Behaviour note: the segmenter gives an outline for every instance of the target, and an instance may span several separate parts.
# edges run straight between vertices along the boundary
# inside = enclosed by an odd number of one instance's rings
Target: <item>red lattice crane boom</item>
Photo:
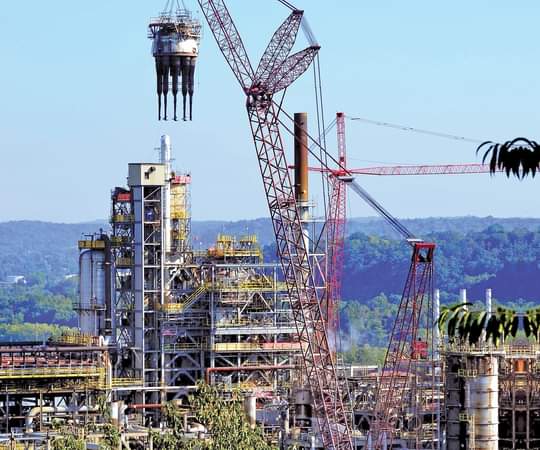
[[[223,0],[198,0],[201,8],[218,45],[246,95],[246,106],[277,244],[277,248],[289,294],[302,350],[304,373],[313,397],[314,416],[317,418],[324,448],[339,450],[353,450],[353,445],[348,420],[337,379],[337,373],[327,335],[326,322],[321,306],[321,293],[317,292],[313,268],[309,256],[309,250],[303,230],[285,155],[279,120],[280,108],[272,101],[275,94],[287,88],[308,69],[320,48],[315,42],[310,42],[309,47],[289,56],[295,42],[304,12],[293,8],[290,15],[274,34],[255,72],[252,67],[237,29]],[[279,1],[290,7],[286,1]]]
[[[339,176],[343,170],[333,172],[329,174],[330,197],[327,221],[328,232],[327,236],[329,265],[328,266],[328,295],[327,299],[328,315],[327,313],[329,334],[334,337],[336,350],[337,350],[337,341],[339,330],[339,303],[341,296],[341,283],[343,268],[343,260],[346,218],[347,187],[345,182]],[[341,168],[346,168],[346,147],[345,124],[345,117],[344,113],[336,113],[336,119],[338,154],[338,163]]]
[[[454,164],[432,165],[394,165],[359,168],[344,169],[332,169],[324,167],[310,167],[309,170],[315,172],[320,172],[334,174],[338,176],[345,175],[360,175],[383,176],[410,176],[433,175],[451,175],[474,174],[490,174],[489,165],[474,163],[467,164]]]
[[[435,248],[435,243],[414,242],[410,268],[392,331],[383,367],[377,388],[374,418],[369,438],[373,450],[385,450],[392,447],[392,443],[396,429],[396,419],[406,401],[405,394],[408,389],[419,389],[414,384],[413,376],[418,375],[420,364],[431,357],[431,370],[433,375],[434,366],[433,355],[434,345],[432,328],[435,323],[433,315],[433,275],[434,271],[433,260]],[[423,402],[423,395],[411,395],[414,409],[414,402]],[[425,329],[425,335],[421,341],[421,329]]]

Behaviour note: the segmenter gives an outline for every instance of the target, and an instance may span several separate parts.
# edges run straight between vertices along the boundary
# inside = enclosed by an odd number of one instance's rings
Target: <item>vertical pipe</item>
[[[172,56],[171,70],[172,84],[172,89],[174,104],[174,121],[177,121],[177,100],[179,76],[181,76],[181,56]]]
[[[294,114],[294,139],[295,175],[294,183],[295,185],[295,195],[302,223],[302,231],[306,252],[310,253],[309,236],[309,224],[307,223],[309,218],[309,207],[308,203],[309,197],[308,170],[308,145],[307,122],[307,113],[303,112]]]
[[[171,251],[171,200],[170,181],[172,169],[171,168],[171,141],[169,135],[163,135],[161,138],[160,153],[160,162],[165,165],[165,181],[163,189],[163,202],[162,206],[163,214],[163,229],[164,251],[165,255]]]
[[[460,303],[464,304],[467,303],[467,290],[465,289],[460,289]]]
[[[436,432],[437,442],[439,442],[439,449],[442,443],[441,426],[441,412],[440,389],[441,369],[439,348],[441,343],[439,326],[437,322],[440,314],[440,289],[434,289],[433,314],[433,322],[434,326],[433,333],[434,341],[433,343],[434,347],[433,352],[434,364],[433,381],[435,385],[432,391],[437,393],[436,408]]]
[[[192,120],[192,108],[193,104],[194,84],[194,78],[196,62],[196,58],[195,57],[191,57],[187,60],[189,60],[189,77],[188,82],[189,104],[189,119]]]
[[[161,99],[163,91],[162,68],[161,58],[158,55],[156,58],[155,56],[156,74],[157,85],[158,107],[158,120],[161,120]]]
[[[485,292],[485,300],[486,310],[488,317],[491,316],[492,310],[492,290],[488,288]]]
[[[105,265],[104,272],[105,270],[105,316],[102,322],[104,330],[102,334],[110,336],[112,332],[112,262],[112,253],[111,244],[109,236],[104,234],[101,238],[105,240],[105,257],[104,261]]]
[[[5,409],[4,407],[6,414],[5,420],[6,422],[6,433],[8,433],[10,432],[9,421],[10,412],[9,407],[9,394],[10,393],[6,392],[5,397],[6,404],[5,405]]]
[[[162,77],[164,105],[164,114],[163,119],[167,121],[167,98],[169,90],[169,82],[170,60],[170,56],[162,56]]]
[[[248,418],[249,422],[251,428],[254,429],[256,428],[256,399],[255,395],[249,395],[245,397],[244,404],[246,414]]]
[[[189,64],[188,57],[181,57],[182,79],[182,85],[183,107],[183,120],[185,121],[187,120],[186,113],[186,98],[188,93],[189,75],[190,68]]]
[[[433,330],[434,336],[434,359],[439,362],[440,356],[439,352],[440,340],[440,334],[439,327],[437,323],[440,313],[440,290],[435,288],[434,293],[433,314],[434,332]]]
[[[308,152],[307,129],[307,113],[294,113],[294,131],[295,171],[295,187],[296,201],[300,203],[307,203],[308,199]]]

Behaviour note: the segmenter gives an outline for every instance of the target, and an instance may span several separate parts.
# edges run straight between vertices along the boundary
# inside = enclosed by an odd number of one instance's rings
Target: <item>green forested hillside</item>
[[[494,298],[503,303],[537,303],[540,299],[540,221],[535,219],[468,218],[416,219],[407,222],[408,227],[418,235],[437,244],[436,257],[436,285],[442,292],[442,302],[455,302],[460,288],[467,288],[471,299],[483,299],[485,287],[493,288]],[[76,298],[77,280],[65,281],[65,275],[77,273],[78,255],[76,242],[83,234],[97,231],[106,224],[95,223],[68,225],[37,222],[12,222],[0,224],[0,280],[7,275],[25,275],[30,283],[25,286],[0,286],[0,306],[3,312],[0,321],[0,340],[30,337],[51,332],[51,325],[76,326],[76,318],[71,309],[71,302]],[[343,297],[341,319],[343,344],[350,360],[374,361],[381,357],[380,345],[386,341],[407,273],[411,251],[408,245],[385,230],[380,221],[373,219],[352,219],[349,229],[362,229],[349,235],[345,245],[345,267],[343,275]],[[194,222],[195,245],[207,246],[219,232],[234,234],[259,231],[262,243],[267,243],[264,251],[266,259],[275,260],[275,246],[271,244],[273,239],[266,218],[256,221],[228,222]]]
[[[105,222],[98,222],[74,224],[62,224],[34,221],[13,221],[0,223],[0,281],[9,275],[29,275],[35,273],[42,273],[49,282],[60,281],[64,276],[77,273],[78,257],[77,241],[82,238],[84,234],[98,232],[100,228],[107,228]]]
[[[45,274],[34,274],[27,277],[27,284],[19,285],[0,286],[0,309],[2,313],[0,317],[0,341],[29,340],[41,341],[52,335],[60,334],[64,328],[77,326],[77,318],[72,305],[77,296],[78,283],[76,277],[52,284],[45,282]]]

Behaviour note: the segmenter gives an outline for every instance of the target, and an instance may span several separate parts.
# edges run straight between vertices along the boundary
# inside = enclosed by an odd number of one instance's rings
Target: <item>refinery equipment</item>
[[[158,102],[158,120],[167,120],[167,103],[169,90],[172,91],[174,106],[174,120],[177,121],[177,97],[180,89],[183,100],[183,121],[188,120],[186,101],[189,96],[189,120],[192,120],[192,103],[194,91],[194,78],[196,62],[198,56],[201,33],[201,26],[199,21],[193,18],[191,12],[182,5],[182,7],[174,0],[169,0],[161,14],[150,21],[148,36],[152,41],[152,53],[155,60]],[[162,114],[162,98],[163,100],[163,117]]]
[[[123,401],[130,411],[138,413],[141,423],[158,425],[161,419],[161,407],[166,401],[185,402],[186,396],[194,390],[198,381],[205,381],[219,387],[224,394],[238,389],[252,400],[248,401],[253,420],[264,421],[265,435],[275,444],[287,438],[280,432],[282,420],[275,411],[283,409],[298,382],[297,369],[300,365],[301,346],[294,324],[291,302],[278,265],[265,263],[257,237],[249,234],[238,237],[220,233],[215,244],[206,250],[194,250],[191,245],[190,174],[174,172],[172,165],[172,146],[169,136],[161,137],[159,163],[129,163],[128,187],[116,187],[111,194],[111,232],[88,237],[79,243],[81,284],[78,308],[81,332],[104,336],[111,355],[111,395],[114,400]],[[291,422],[295,430],[296,417],[293,411]]]

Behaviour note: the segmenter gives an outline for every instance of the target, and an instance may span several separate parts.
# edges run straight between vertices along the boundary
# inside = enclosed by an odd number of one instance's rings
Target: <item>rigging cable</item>
[[[435,131],[412,127],[404,125],[381,121],[378,121],[361,117],[356,117],[346,116],[352,121],[357,121],[372,125],[389,128],[396,129],[402,131],[406,131],[439,137],[454,140],[478,144],[485,142],[485,140],[481,140],[447,133]]]

